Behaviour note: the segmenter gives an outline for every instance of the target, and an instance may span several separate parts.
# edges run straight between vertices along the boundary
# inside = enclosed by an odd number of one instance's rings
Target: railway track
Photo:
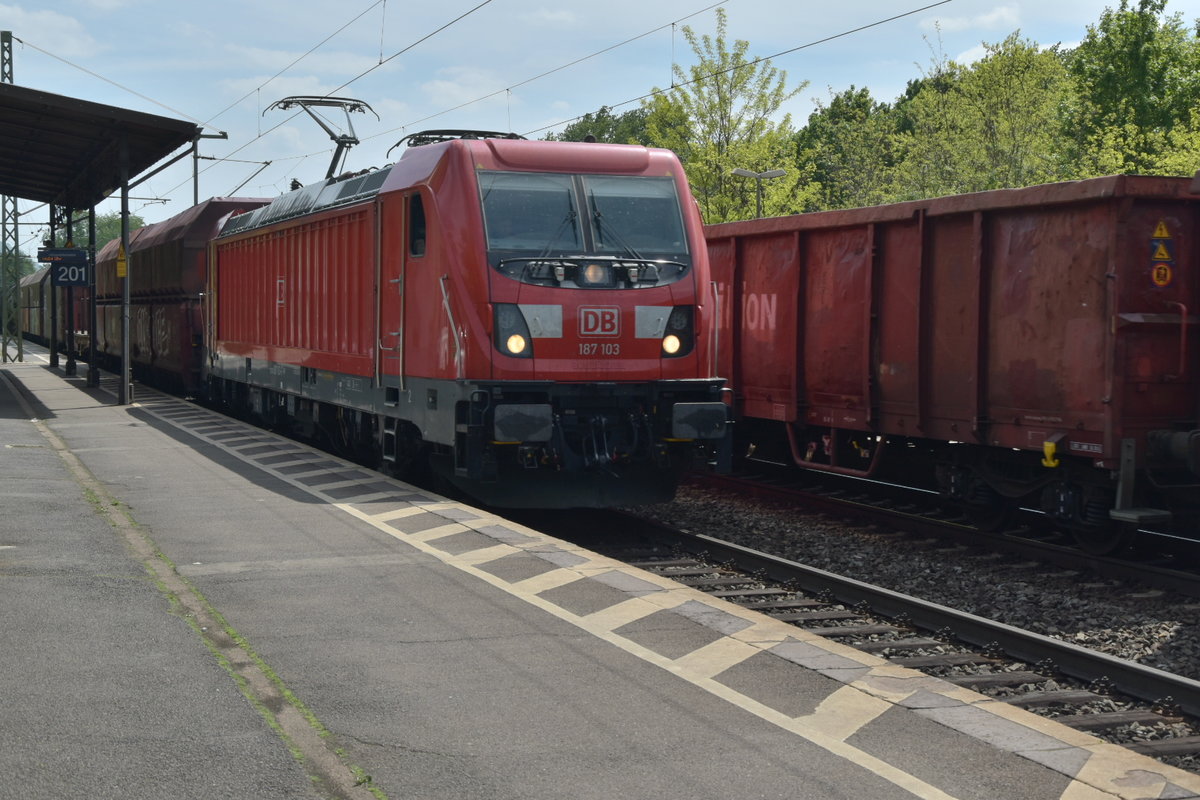
[[[792,471],[777,472],[768,468],[762,471],[735,475],[692,475],[693,485],[782,504],[811,513],[823,513],[887,527],[915,537],[935,537],[940,540],[1017,556],[1060,568],[1085,572],[1101,579],[1123,581],[1200,599],[1200,550],[1192,543],[1179,542],[1163,534],[1146,533],[1142,549],[1117,556],[1095,555],[1080,548],[1069,535],[1047,528],[1033,511],[1003,531],[981,531],[958,512],[945,507],[933,493],[848,479],[822,479],[798,483]]]
[[[848,645],[1061,722],[1068,726],[1194,772],[1200,771],[1200,682],[877,586],[706,535],[691,533],[633,516],[594,513],[584,522],[569,514],[536,514],[521,521],[734,603]]]

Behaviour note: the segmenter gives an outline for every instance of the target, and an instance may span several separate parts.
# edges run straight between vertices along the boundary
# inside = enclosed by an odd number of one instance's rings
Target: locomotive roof
[[[226,236],[261,227],[285,220],[371,198],[377,195],[391,170],[391,165],[384,168],[344,178],[336,178],[296,189],[253,211],[232,217],[223,227],[220,236]]]
[[[283,195],[263,207],[233,217],[225,224],[218,237],[225,237],[314,213],[374,198],[382,190],[393,170],[406,170],[395,174],[407,181],[425,178],[449,149],[469,152],[474,165],[495,164],[507,169],[554,170],[568,167],[581,170],[620,173],[645,171],[657,159],[669,155],[668,151],[631,145],[592,143],[529,141],[513,134],[469,131],[429,131],[419,135],[427,138],[408,148],[397,162],[380,169],[310,184]]]

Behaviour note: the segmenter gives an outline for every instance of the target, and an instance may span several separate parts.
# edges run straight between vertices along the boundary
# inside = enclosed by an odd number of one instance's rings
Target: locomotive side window
[[[596,252],[635,255],[642,252],[678,255],[686,254],[687,248],[678,198],[673,180],[668,178],[587,176],[585,180],[591,210]]]
[[[479,178],[489,250],[515,250],[554,254],[564,251],[578,252],[580,239],[579,226],[572,188],[571,176],[555,174],[505,173],[480,173]]]
[[[425,254],[426,246],[426,223],[422,199],[420,194],[415,193],[410,196],[409,219],[409,244],[410,254],[414,256],[421,256]]]

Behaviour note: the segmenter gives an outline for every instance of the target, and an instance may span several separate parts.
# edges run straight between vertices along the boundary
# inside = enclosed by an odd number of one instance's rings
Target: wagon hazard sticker
[[[1173,272],[1170,265],[1166,263],[1157,263],[1153,265],[1152,274],[1152,279],[1155,285],[1159,287],[1167,287],[1172,283],[1173,277]]]
[[[1150,242],[1151,248],[1151,280],[1156,287],[1163,288],[1170,286],[1173,280],[1174,244],[1169,228],[1164,220],[1159,220],[1155,228]]]

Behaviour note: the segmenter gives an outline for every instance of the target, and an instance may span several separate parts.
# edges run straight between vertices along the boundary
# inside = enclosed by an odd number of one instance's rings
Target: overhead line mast
[[[20,328],[20,296],[21,262],[19,248],[19,215],[16,197],[0,196],[0,363],[11,361],[23,361],[23,346]],[[12,84],[14,80],[12,44],[13,36],[11,31],[0,31],[0,83]],[[12,358],[9,353],[10,343],[15,347],[16,355]]]

